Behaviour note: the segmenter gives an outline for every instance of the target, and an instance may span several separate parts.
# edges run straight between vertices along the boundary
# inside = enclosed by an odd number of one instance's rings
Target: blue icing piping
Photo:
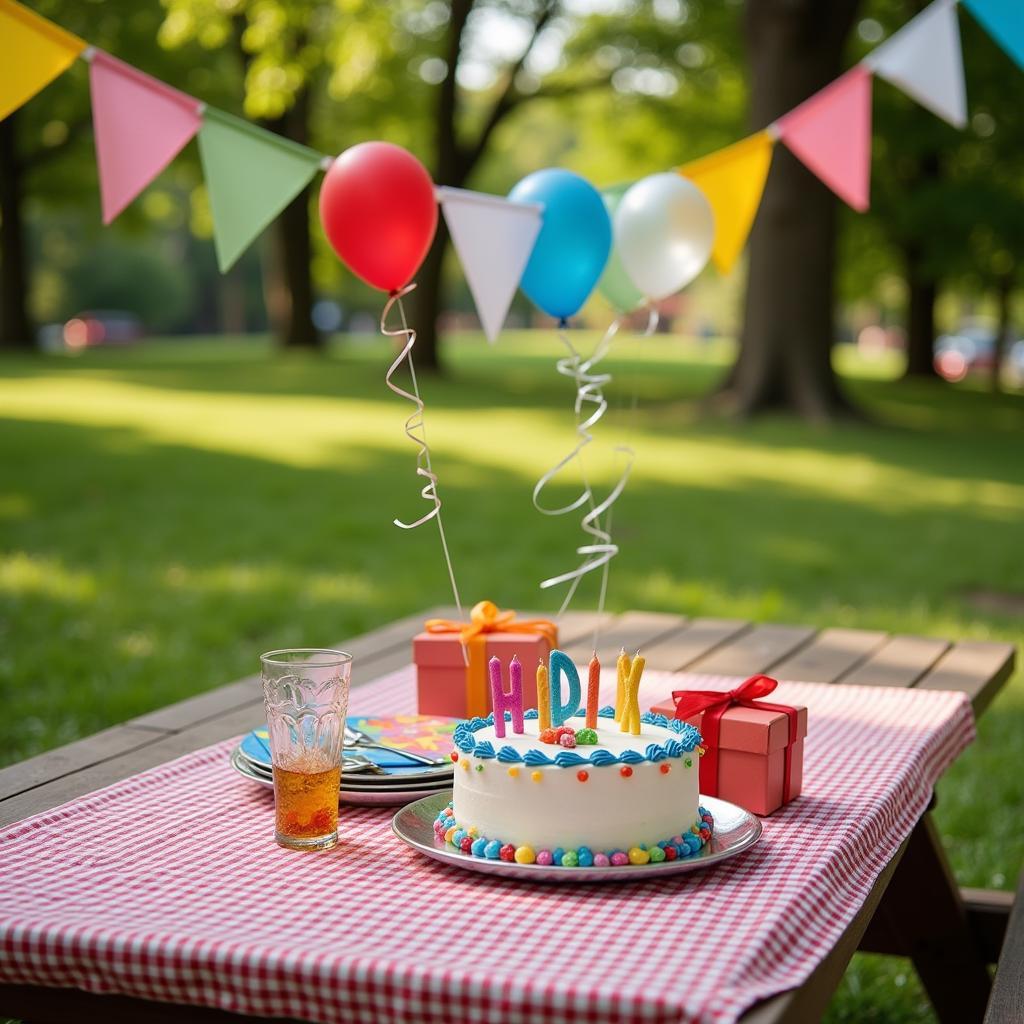
[[[633,765],[645,762],[657,763],[668,758],[679,758],[695,749],[702,743],[701,735],[695,727],[680,720],[645,711],[640,717],[641,723],[669,729],[675,735],[661,743],[650,743],[643,752],[628,750],[616,755],[602,748],[585,755],[570,749],[560,750],[553,758],[540,749],[530,749],[523,755],[510,745],[503,745],[496,752],[492,743],[486,740],[476,741],[474,734],[485,727],[493,726],[494,716],[477,717],[461,722],[454,731],[453,738],[456,747],[462,752],[472,754],[482,759],[495,759],[504,764],[524,763],[531,767],[575,767],[588,764],[598,767],[621,763]],[[599,708],[598,717],[606,720],[614,718],[614,709],[611,705]],[[538,709],[532,708],[524,712],[524,720],[538,720]],[[579,710],[574,717],[585,717],[585,710]],[[506,721],[510,720],[510,714],[506,712]]]

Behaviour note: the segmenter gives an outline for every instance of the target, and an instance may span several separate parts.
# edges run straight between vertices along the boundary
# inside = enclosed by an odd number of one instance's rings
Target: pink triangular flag
[[[871,71],[863,65],[858,65],[810,97],[779,120],[775,126],[782,141],[802,162],[842,199],[856,210],[863,212],[869,205],[871,142]]]
[[[199,102],[101,51],[96,51],[89,66],[94,130],[104,224],[110,223],[170,162],[199,129],[201,124],[201,106]]]

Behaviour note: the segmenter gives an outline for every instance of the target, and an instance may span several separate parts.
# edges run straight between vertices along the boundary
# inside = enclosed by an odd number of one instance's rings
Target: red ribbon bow
[[[790,800],[792,749],[798,735],[798,711],[793,707],[765,702],[759,699],[774,691],[778,681],[765,675],[755,675],[747,679],[733,690],[725,691],[690,690],[672,691],[676,719],[688,719],[704,712],[701,730],[706,752],[700,763],[700,791],[710,796],[718,795],[719,739],[721,718],[730,707],[739,706],[786,714],[789,724],[789,737],[784,756],[783,804]]]

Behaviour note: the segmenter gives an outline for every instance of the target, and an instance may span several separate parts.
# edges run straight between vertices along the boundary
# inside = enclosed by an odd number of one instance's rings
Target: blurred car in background
[[[948,381],[957,382],[974,373],[991,374],[995,363],[996,341],[996,327],[983,323],[967,323],[954,333],[940,336],[934,343],[933,358],[936,372]],[[1018,350],[1021,341],[1009,342],[1004,350],[1004,368],[1007,363],[1012,363],[1011,353]]]
[[[85,311],[70,319],[63,325],[62,338],[65,349],[75,350],[104,345],[128,345],[136,343],[144,337],[144,331],[141,319],[130,311]]]

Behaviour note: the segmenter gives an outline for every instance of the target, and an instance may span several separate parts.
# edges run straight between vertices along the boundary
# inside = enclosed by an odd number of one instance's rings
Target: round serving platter
[[[453,793],[448,790],[421,798],[399,810],[393,818],[392,827],[396,836],[418,852],[439,862],[471,871],[519,879],[559,882],[620,882],[666,876],[705,868],[741,854],[755,844],[761,836],[762,826],[757,817],[736,805],[716,798],[701,796],[700,802],[714,817],[714,831],[710,840],[699,852],[687,858],[643,865],[573,868],[532,864],[528,865],[476,857],[457,850],[436,837],[432,826],[439,812],[449,804]]]
[[[438,790],[436,783],[410,781],[400,788],[393,785],[372,787],[363,782],[344,779],[340,793],[340,803],[359,806],[398,806],[418,799],[426,793],[434,794],[443,793],[450,793],[450,789]],[[246,779],[269,788],[274,787],[271,775],[253,767],[236,747],[230,758],[231,767]]]

